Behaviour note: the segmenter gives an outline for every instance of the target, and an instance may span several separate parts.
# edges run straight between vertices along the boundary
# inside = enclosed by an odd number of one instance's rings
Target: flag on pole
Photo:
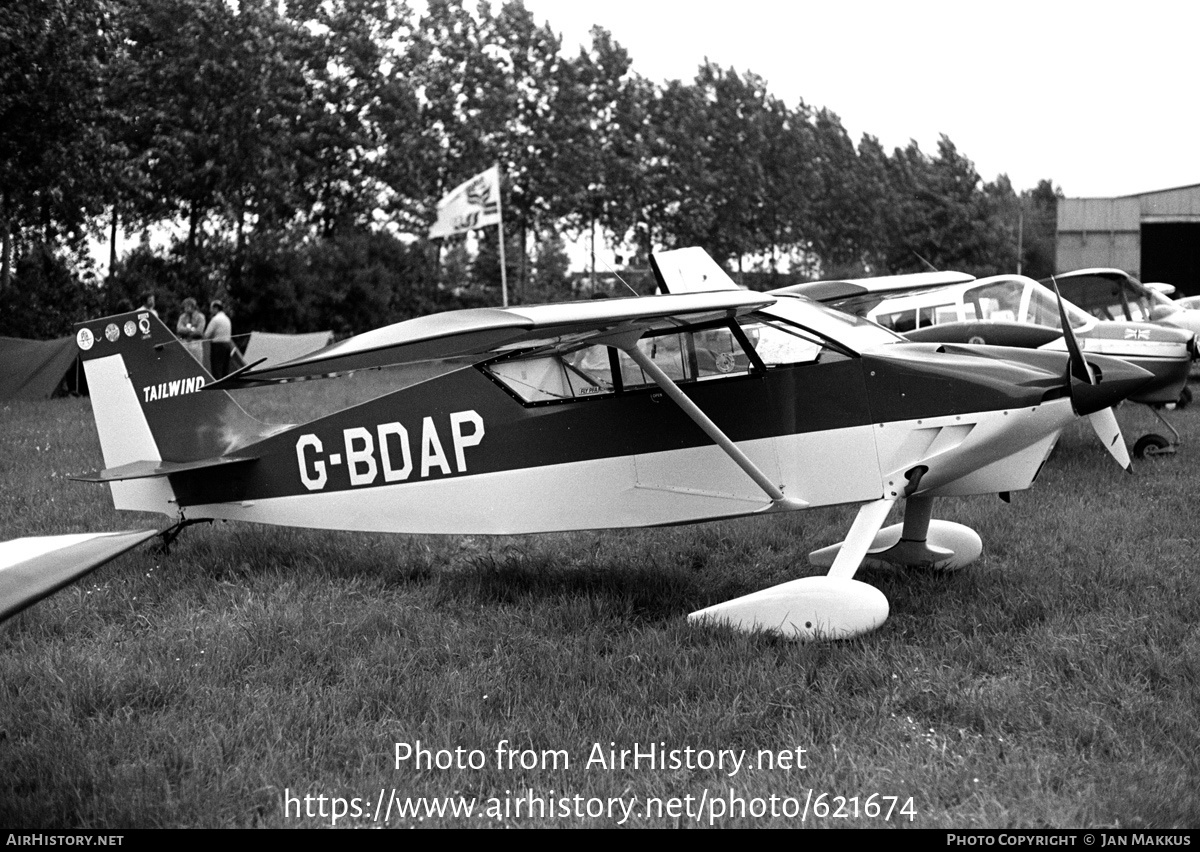
[[[437,208],[437,220],[429,232],[429,238],[433,239],[461,234],[478,228],[501,224],[499,166],[495,166],[459,185],[439,202]]]

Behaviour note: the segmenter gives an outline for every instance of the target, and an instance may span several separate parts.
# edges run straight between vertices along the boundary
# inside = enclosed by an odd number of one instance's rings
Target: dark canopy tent
[[[68,392],[86,392],[86,387],[82,372],[78,367],[78,350],[74,337],[68,337],[50,341],[39,341],[14,338],[0,337],[0,400],[23,399],[48,399],[62,388]]]

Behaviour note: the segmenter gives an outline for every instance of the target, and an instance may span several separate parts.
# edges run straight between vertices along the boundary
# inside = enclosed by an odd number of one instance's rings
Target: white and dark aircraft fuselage
[[[935,497],[1009,492],[1029,488],[1065,426],[1087,415],[1119,459],[1125,450],[1109,407],[1137,390],[1150,375],[1121,360],[1069,352],[916,343],[798,296],[739,292],[704,253],[686,249],[656,262],[661,282],[691,277],[718,284],[714,291],[501,309],[475,309],[419,318],[376,330],[277,366],[249,368],[216,382],[155,316],[139,311],[83,323],[76,328],[106,468],[83,479],[110,484],[116,508],[162,513],[182,524],[214,518],[308,528],[413,533],[508,534],[663,525],[862,502],[845,541],[809,554],[828,574],[805,578],[697,611],[692,617],[800,637],[855,635],[875,628],[887,617],[887,599],[852,576],[865,560],[946,568],[965,566],[983,550],[978,535],[963,526],[931,517]],[[228,389],[432,361],[456,366],[361,404],[296,425],[260,423],[242,409]],[[904,505],[903,522],[883,527],[896,505]],[[18,588],[13,606],[27,605]]]

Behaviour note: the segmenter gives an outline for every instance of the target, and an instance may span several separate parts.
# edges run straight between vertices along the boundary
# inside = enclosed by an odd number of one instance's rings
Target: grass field
[[[666,529],[505,538],[375,536],[219,524],[189,528],[167,556],[142,547],[0,627],[0,824],[8,827],[557,826],[1151,827],[1200,827],[1200,578],[1197,571],[1200,410],[1171,414],[1186,441],[1178,455],[1138,464],[1135,476],[1124,476],[1085,429],[1068,431],[1035,486],[1006,505],[994,497],[939,502],[936,516],[969,524],[984,538],[984,557],[958,575],[867,570],[857,575],[886,592],[893,613],[880,631],[849,642],[805,645],[686,624],[691,610],[807,573],[806,553],[844,537],[855,507]],[[103,466],[86,398],[0,407],[4,495],[0,503],[0,538],[127,528],[161,520],[115,513],[105,488],[65,478]],[[1119,416],[1129,443],[1155,424],[1145,409],[1126,407]],[[667,761],[619,761],[634,746],[666,750]],[[399,814],[409,798],[413,807],[475,808],[472,813]]]

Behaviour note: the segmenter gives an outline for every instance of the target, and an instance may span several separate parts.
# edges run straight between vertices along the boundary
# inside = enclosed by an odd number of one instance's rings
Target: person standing
[[[198,305],[194,298],[189,297],[184,300],[181,313],[176,328],[177,336],[186,341],[198,340],[203,338],[206,325],[206,319],[204,314],[198,310]]]
[[[231,320],[224,311],[222,301],[218,299],[211,302],[210,307],[212,315],[203,333],[203,337],[210,343],[211,372],[217,380],[228,374],[233,345]]]

